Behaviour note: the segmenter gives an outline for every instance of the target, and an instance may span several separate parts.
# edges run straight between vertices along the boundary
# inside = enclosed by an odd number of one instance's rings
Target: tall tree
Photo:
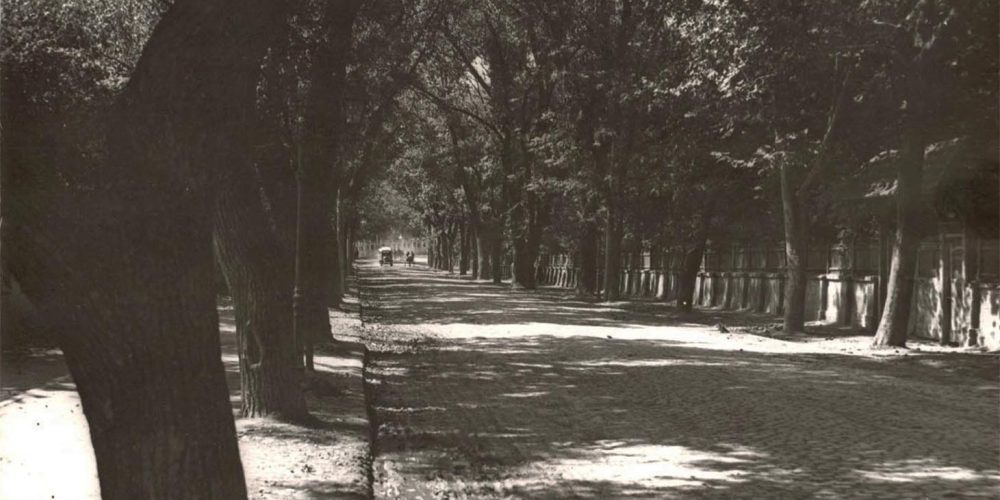
[[[215,250],[234,301],[241,384],[241,412],[244,417],[272,416],[292,420],[303,420],[307,415],[301,380],[301,364],[297,354],[292,327],[292,284],[293,272],[291,255],[280,242],[261,202],[260,189],[248,163],[249,149],[240,157],[228,159],[236,163],[242,160],[245,170],[229,176],[219,191],[215,219]]]
[[[843,117],[856,89],[858,61],[862,56],[851,38],[858,37],[862,13],[857,2],[832,3],[818,2],[814,4],[792,2],[746,5],[749,24],[742,24],[739,31],[753,48],[753,59],[747,69],[761,82],[756,120],[769,131],[770,138],[763,138],[758,154],[766,158],[766,164],[779,178],[784,234],[786,272],[784,314],[784,331],[794,332],[804,330],[807,274],[807,253],[812,223],[815,218],[813,201],[818,190],[832,177],[835,160],[831,154],[838,136],[843,134]]]
[[[893,244],[886,301],[874,340],[875,345],[904,346],[907,339],[921,233],[923,169],[927,146],[935,140],[960,132],[982,133],[986,130],[996,132],[997,59],[996,55],[997,15],[995,7],[985,3],[954,3],[931,0],[916,0],[906,10],[886,9],[878,14],[899,17],[877,18],[888,32],[886,45],[893,51],[891,58],[895,84],[901,104],[899,154],[896,184],[896,232]],[[967,119],[977,115],[991,117],[985,121]],[[977,130],[967,128],[972,124],[981,128]]]
[[[232,146],[218,152],[217,163],[231,166],[222,180],[216,201],[214,238],[216,256],[227,282],[234,304],[241,387],[241,414],[245,417],[273,417],[300,422],[308,417],[302,385],[301,362],[296,353],[296,341],[293,330],[292,297],[294,273],[289,206],[283,206],[290,198],[268,199],[267,193],[281,197],[286,179],[273,177],[266,180],[275,183],[266,190],[259,163],[276,161],[266,155],[257,154],[253,145],[277,126],[271,122],[277,117],[267,112],[268,104],[257,88],[275,83],[271,74],[278,62],[274,57],[280,50],[287,53],[291,24],[286,21],[273,39],[259,77],[236,83],[232,97],[244,101],[246,112],[244,122],[226,132],[232,140]],[[263,170],[273,175],[286,170],[268,164]]]
[[[214,152],[231,147],[228,136],[219,132],[243,122],[247,106],[230,93],[235,83],[254,79],[270,36],[283,17],[280,2],[178,1],[172,5],[149,39],[115,110],[108,116],[108,159],[99,170],[84,174],[85,184],[68,185],[57,176],[22,161],[6,162],[9,195],[4,195],[5,243],[13,272],[43,314],[48,316],[79,390],[90,430],[104,498],[246,498],[246,493],[219,346],[211,238],[215,188],[225,165],[214,164]]]
[[[329,254],[334,251],[329,242],[330,226],[329,219],[335,194],[333,171],[336,164],[339,143],[343,125],[343,99],[346,65],[352,37],[353,24],[360,5],[359,0],[339,0],[328,2],[322,16],[319,43],[313,56],[303,131],[302,157],[297,167],[297,206],[294,305],[294,331],[305,357],[306,368],[312,369],[312,344],[330,336],[330,325],[327,310],[327,287],[323,280],[328,276]]]
[[[334,239],[338,250],[331,255],[339,261],[330,280],[330,305],[336,307],[341,301],[352,245],[352,231],[360,223],[358,209],[367,187],[381,178],[397,152],[393,142],[398,134],[399,97],[414,78],[419,67],[428,56],[430,42],[444,13],[445,0],[365,2],[360,9],[356,23],[346,84],[345,129],[341,140],[342,152],[338,157],[336,176],[337,190],[333,218]]]

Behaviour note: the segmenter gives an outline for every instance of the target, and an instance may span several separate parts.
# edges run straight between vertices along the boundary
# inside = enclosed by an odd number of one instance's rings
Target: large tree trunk
[[[456,246],[456,229],[453,223],[446,234],[446,242],[448,258],[447,270],[451,273],[454,273],[458,252]]]
[[[484,248],[482,242],[483,226],[479,210],[479,194],[464,168],[462,167],[457,169],[459,180],[465,194],[465,198],[469,215],[467,221],[463,227],[467,233],[466,237],[470,256],[468,264],[471,269],[473,279],[486,278],[486,269],[488,265],[483,265],[482,259]],[[459,144],[457,135],[452,131],[451,135],[453,143],[457,150]]]
[[[343,300],[344,290],[344,269],[343,260],[347,257],[344,251],[344,236],[341,232],[343,225],[341,221],[341,191],[338,187],[333,209],[332,219],[329,224],[329,239],[331,247],[328,278],[327,306],[339,309]]]
[[[804,205],[797,194],[790,163],[786,161],[781,164],[780,170],[786,256],[786,274],[783,328],[786,333],[800,332],[804,331],[805,319],[806,265],[806,230],[805,223],[806,217]]]
[[[499,278],[494,278],[494,267],[499,268],[499,264],[495,266],[494,261],[500,257],[498,250],[500,246],[499,237],[497,233],[497,228],[495,222],[481,221],[480,230],[477,236],[477,247],[479,274],[479,279],[492,279],[499,284]]]
[[[291,420],[302,420],[308,415],[301,387],[301,373],[292,330],[292,297],[293,273],[291,256],[284,252],[274,233],[268,230],[267,218],[253,178],[245,175],[234,175],[220,191],[215,218],[215,248],[234,300],[242,395],[242,416],[247,417],[274,416]]]
[[[902,141],[897,174],[896,205],[896,228],[885,304],[873,344],[880,346],[902,346],[906,344],[918,262],[918,254],[921,237],[920,221],[923,169],[928,138],[927,131],[931,123],[931,114],[940,99],[930,91],[934,88],[927,83],[937,78],[943,61],[941,55],[947,38],[937,33],[956,13],[956,9],[949,9],[946,18],[938,18],[935,2],[918,2],[906,19],[906,27],[898,33],[899,53],[906,56],[895,59],[900,65],[899,72],[905,76],[906,109],[903,116]],[[950,276],[943,286],[949,286]]]
[[[324,281],[326,268],[332,251],[328,237],[329,223],[335,189],[332,170],[336,162],[337,145],[343,125],[342,102],[346,62],[352,36],[352,28],[358,5],[354,0],[329,1],[322,18],[324,26],[313,62],[308,100],[305,116],[302,160],[298,166],[298,189],[294,307],[294,329],[304,355],[307,368],[312,368],[312,347],[316,342],[330,337],[327,291]]]
[[[427,241],[427,265],[429,269],[436,269],[435,261],[436,259],[436,252],[435,248],[437,239],[435,233],[433,226],[427,224],[427,231],[428,236]]]
[[[282,3],[266,1],[177,0],[154,31],[115,111],[109,114],[108,147],[110,158],[99,174],[87,179],[87,189],[74,192],[26,159],[3,166],[13,183],[4,185],[4,251],[11,270],[55,334],[77,386],[92,439],[102,495],[104,499],[156,499],[247,498],[221,355],[214,285],[211,214],[214,209],[214,189],[220,170],[235,167],[214,162],[218,149],[230,147],[230,131],[245,127],[248,108],[234,88],[255,78],[270,31],[283,22]]]
[[[436,261],[437,269],[442,270],[446,269],[447,255],[445,249],[444,241],[444,237],[442,233],[438,231],[436,240],[435,245],[437,257]]]
[[[446,270],[450,271],[450,252],[447,235],[444,231],[438,232],[438,249],[440,257],[439,262],[439,270]]]
[[[534,268],[527,242],[520,238],[515,238],[512,243],[513,268],[511,284],[512,288],[518,288],[531,289],[535,288],[534,283]]]
[[[492,247],[488,231],[483,227],[476,236],[476,245],[477,261],[476,265],[477,271],[477,279],[490,279],[491,275],[491,251]]]
[[[468,244],[469,244],[469,264],[471,272],[471,276],[473,280],[479,279],[478,250],[478,230],[474,225],[470,232]]]
[[[315,187],[321,186],[323,180],[330,181],[320,172],[309,172],[309,167],[302,167],[300,173],[297,210],[295,281],[293,300],[293,327],[298,345],[299,354],[303,357],[306,368],[312,370],[313,348],[315,344],[330,337],[330,326],[327,305],[325,281],[327,277],[330,248],[328,238],[328,223],[325,216],[329,205],[323,201],[323,190]]]
[[[433,243],[433,239],[428,239],[427,250],[427,265],[428,269],[434,269],[434,263],[433,265],[434,258]]]
[[[534,193],[527,193],[527,198],[529,202],[527,228],[525,239],[522,250],[523,254],[521,264],[522,268],[521,285],[528,289],[537,289],[537,264],[541,242],[541,234],[544,219],[541,204]]]
[[[442,268],[442,264],[444,257],[441,250],[441,236],[439,231],[433,230],[432,246],[434,251],[434,259],[433,268],[439,270]]]
[[[910,130],[904,140],[900,165],[898,171],[896,196],[897,210],[897,224],[890,269],[886,300],[879,325],[873,341],[873,345],[886,346],[905,346],[907,340],[911,306],[914,289],[920,239],[919,221],[920,199],[925,145],[925,140],[920,130]]]
[[[74,207],[92,218],[87,222],[81,218],[65,231],[82,230],[91,240],[62,243],[57,235],[45,236],[47,228],[9,226],[4,248],[13,272],[56,334],[78,390],[90,430],[103,499],[162,498],[246,498],[246,492],[220,350],[215,299],[209,213],[212,205],[204,198],[178,204],[167,200],[182,193],[162,193],[157,201],[145,196],[141,208],[133,204],[126,218],[112,208],[106,211],[96,199]],[[124,203],[128,197],[107,197],[112,203]]]
[[[512,241],[512,253],[513,269],[511,283],[511,288],[531,288],[530,284],[531,280],[529,267],[530,265],[526,244],[521,238],[517,238]]]
[[[469,266],[470,241],[469,234],[469,225],[463,221],[460,226],[460,246],[459,269],[459,274],[463,276],[468,274]]]
[[[599,238],[597,225],[592,222],[584,222],[578,240],[578,263],[580,270],[576,285],[576,294],[580,296],[588,297],[597,294],[597,287],[598,257],[599,251],[598,246]]]
[[[346,292],[347,286],[346,280],[348,276],[353,274],[353,265],[357,255],[355,233],[355,226],[353,220],[345,225],[344,230],[345,239],[344,246],[344,253],[347,257],[341,262],[342,268],[341,276],[345,280],[344,289]]]
[[[456,229],[454,224],[449,224],[448,231],[444,235],[444,244],[446,248],[447,260],[446,268],[449,273],[454,273],[456,252],[455,245],[455,233]]]
[[[480,278],[479,251],[478,252],[479,242],[479,225],[470,221],[467,227],[469,231],[468,237],[469,257],[469,261],[468,263],[472,279],[476,280]]]
[[[327,280],[327,306],[333,308],[340,309],[344,293],[343,264],[341,260],[343,255],[343,243],[338,233],[337,224],[333,223],[329,227],[330,255],[329,253]]]
[[[443,257],[441,264],[441,269],[451,272],[452,266],[451,257],[452,259],[452,252],[449,235],[445,231],[440,234],[440,243],[441,254]]]
[[[521,273],[520,282],[523,287],[527,289],[537,289],[537,284],[538,270],[537,265],[540,246],[540,238],[529,233],[529,237],[524,243],[522,249],[523,254],[521,258]]]
[[[517,197],[511,195],[515,208],[511,210],[509,219],[510,223],[513,268],[511,282],[511,287],[516,288],[535,289],[535,271],[534,267],[535,256],[531,246],[538,246],[533,242],[532,227],[535,217],[535,202],[533,193],[524,193]],[[530,167],[526,175],[530,177]]]
[[[490,242],[491,250],[491,268],[492,283],[501,285],[505,272],[504,268],[506,264],[503,249],[503,242],[500,234],[501,232],[498,228],[492,235]]]
[[[606,200],[607,210],[607,217],[605,227],[605,248],[604,277],[605,293],[604,300],[609,302],[619,300],[621,296],[621,273],[622,221],[620,213],[620,184],[622,175],[620,159],[616,159],[613,145],[609,153],[599,149],[594,151],[594,158],[598,173],[608,171]]]
[[[605,228],[606,241],[604,269],[605,271],[605,301],[616,301],[620,299],[620,285],[622,231],[621,222],[615,210],[609,207],[609,213]]]
[[[678,309],[684,312],[691,312],[694,304],[696,289],[697,276],[701,266],[706,246],[706,238],[703,233],[692,246],[685,248],[681,272],[679,278],[678,286],[677,305]]]

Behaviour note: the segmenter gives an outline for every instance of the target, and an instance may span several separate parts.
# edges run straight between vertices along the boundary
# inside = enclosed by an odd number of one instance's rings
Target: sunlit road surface
[[[997,356],[971,354],[847,355],[837,342],[791,342],[738,333],[720,334],[704,314],[680,317],[664,307],[642,314],[576,300],[563,291],[518,292],[425,269],[362,267],[365,316],[376,352],[368,378],[376,407],[377,429],[374,491],[378,498],[994,498],[1000,497],[1000,452]]]

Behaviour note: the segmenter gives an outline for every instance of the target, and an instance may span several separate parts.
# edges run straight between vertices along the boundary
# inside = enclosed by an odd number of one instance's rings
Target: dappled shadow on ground
[[[361,364],[364,346],[344,339],[351,338],[358,322],[349,312],[331,311],[331,322],[338,340],[324,342],[317,346],[314,362],[316,371],[308,373],[303,385],[311,420],[294,424],[265,419],[237,419],[237,428],[243,465],[246,473],[249,496],[256,499],[367,498],[367,473],[364,462],[367,458],[369,429],[365,409]],[[219,310],[223,357],[234,415],[239,416],[241,403],[239,370],[235,324],[232,308],[223,304]],[[357,301],[351,301],[344,309],[357,308]]]
[[[420,455],[409,474],[456,474],[469,477],[487,494],[497,481],[519,496],[551,496],[555,493],[597,498],[632,495],[662,497],[691,490],[727,497],[740,494],[806,496],[826,491],[836,496],[921,497],[924,491],[992,495],[998,483],[996,392],[982,394],[977,387],[995,386],[995,378],[954,376],[915,363],[818,355],[788,356],[710,351],[648,341],[611,341],[588,337],[542,338],[470,341],[413,354],[383,355],[373,371],[379,382],[380,453]]]
[[[367,498],[368,429],[365,409],[361,367],[364,346],[344,341],[320,345],[316,358],[317,372],[309,378],[306,388],[307,403],[315,420],[303,425],[294,425],[267,419],[236,419],[240,451],[251,499],[339,498]],[[18,351],[4,351],[0,366],[0,491],[0,498],[100,498],[97,473],[88,429],[75,388],[60,351],[52,349],[23,349]],[[235,326],[231,302],[222,301],[219,309],[222,355],[234,413],[238,416],[240,408],[240,379],[236,347]],[[358,320],[350,314],[333,311],[331,317],[337,338],[343,340],[357,337]],[[348,302],[356,308],[357,302],[353,298]]]
[[[394,324],[410,324],[468,322],[479,324],[512,324],[542,322],[588,326],[611,326],[623,328],[639,325],[653,326],[682,323],[713,325],[721,320],[727,324],[750,325],[773,323],[773,316],[716,310],[705,310],[683,313],[665,303],[648,300],[618,302],[610,304],[599,303],[592,299],[578,298],[566,289],[542,288],[535,290],[512,290],[509,285],[472,280],[466,277],[451,276],[422,267],[406,268],[389,268],[367,267],[364,275],[366,292],[378,295],[380,302],[379,316],[371,319]]]
[[[52,391],[76,391],[75,385],[70,377],[61,351],[53,348],[27,348],[13,351],[3,351],[0,360],[0,401],[10,400],[17,401],[24,398],[44,398],[46,393]]]
[[[486,321],[512,325],[512,335],[483,338],[438,336],[421,343],[415,352],[378,354],[370,372],[377,414],[379,466],[376,489],[386,496],[414,497],[447,490],[477,498],[689,498],[803,498],[807,497],[856,498],[994,498],[1000,482],[996,357],[935,355],[886,358],[855,357],[818,353],[775,353],[709,349],[674,338],[667,340],[570,335],[557,326],[606,326],[611,334],[621,325],[604,323],[607,313],[552,316],[553,335],[517,335],[517,326],[560,311],[565,302],[548,294],[513,294],[474,283],[428,282],[421,289],[419,273],[402,277],[389,273],[371,273],[370,306],[388,326],[416,321],[473,323],[466,315],[489,312]],[[507,306],[538,308],[533,312],[506,311]],[[420,306],[424,296],[437,297],[436,304]],[[392,300],[417,310],[391,309]],[[399,342],[408,343],[407,333],[395,333]],[[442,305],[463,304],[460,310]]]

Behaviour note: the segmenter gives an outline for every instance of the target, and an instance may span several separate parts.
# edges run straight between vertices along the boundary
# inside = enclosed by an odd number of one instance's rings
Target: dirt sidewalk
[[[358,342],[360,327],[356,298],[348,297],[346,312],[330,311],[336,342],[321,346],[315,358],[316,372],[308,380],[307,403],[317,423],[308,427],[286,424],[266,419],[237,419],[237,433],[250,499],[329,498],[369,498],[369,430],[362,377],[364,346]],[[76,389],[58,350],[35,350],[21,353],[4,353],[0,368],[0,500],[100,499],[96,469],[86,421],[82,414]],[[235,414],[239,409],[239,378],[234,321],[231,307],[224,304],[220,309],[223,356]]]

